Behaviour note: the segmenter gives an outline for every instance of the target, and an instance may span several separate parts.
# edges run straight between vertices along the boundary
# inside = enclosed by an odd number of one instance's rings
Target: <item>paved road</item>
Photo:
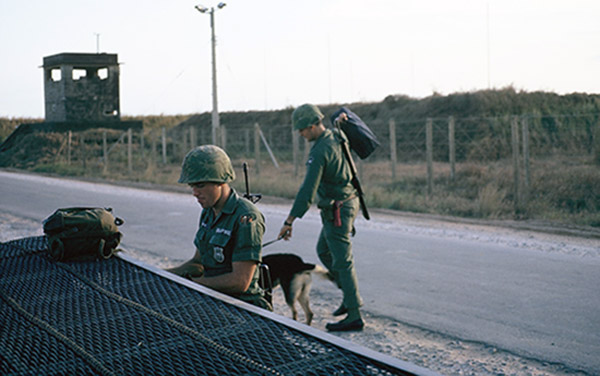
[[[508,239],[490,235],[484,230],[433,223],[421,226],[396,217],[375,214],[370,222],[359,219],[357,225],[359,231],[354,240],[355,256],[362,294],[369,312],[463,339],[477,341],[535,359],[559,363],[594,374],[600,374],[600,241],[582,248],[566,239],[533,247],[526,238]],[[169,193],[0,172],[0,211],[40,221],[60,207],[79,206],[101,206],[114,208],[115,214],[125,219],[123,247],[183,261],[192,255],[192,238],[196,229],[200,208],[190,194]],[[282,251],[295,253],[312,262],[316,262],[315,247],[316,235],[320,227],[317,213],[311,210],[305,218],[295,224],[293,239],[289,242],[278,242],[265,249],[265,253]],[[267,221],[266,241],[274,238],[287,213],[288,206],[259,203]]]

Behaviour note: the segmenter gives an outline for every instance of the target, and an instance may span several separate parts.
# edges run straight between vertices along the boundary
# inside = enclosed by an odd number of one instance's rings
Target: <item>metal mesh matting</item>
[[[0,245],[0,374],[5,375],[234,375],[280,374],[285,375],[401,375],[412,373],[361,355],[250,311],[208,295],[117,257],[108,260],[81,262],[54,262],[47,256],[47,239],[42,236],[14,240]]]

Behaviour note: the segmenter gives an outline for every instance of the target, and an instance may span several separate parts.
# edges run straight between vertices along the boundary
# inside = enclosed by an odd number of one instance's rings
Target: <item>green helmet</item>
[[[185,157],[182,166],[181,174],[178,183],[187,184],[201,182],[230,183],[235,179],[235,174],[230,159],[224,150],[214,145],[202,145],[191,150]]]
[[[303,104],[294,110],[292,114],[292,125],[295,130],[301,130],[315,124],[324,118],[324,116],[321,112],[317,106],[310,104]]]

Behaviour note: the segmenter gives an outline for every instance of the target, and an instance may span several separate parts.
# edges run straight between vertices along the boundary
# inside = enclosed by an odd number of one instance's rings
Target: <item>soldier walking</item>
[[[306,213],[316,196],[322,222],[322,226],[317,245],[317,254],[343,292],[343,300],[339,308],[332,314],[336,316],[347,315],[342,321],[327,324],[326,329],[330,331],[340,331],[363,330],[364,324],[359,308],[362,302],[358,289],[358,283],[352,251],[352,245],[350,237],[359,208],[357,193],[351,182],[352,177],[350,167],[344,157],[340,143],[341,138],[345,139],[345,135],[337,129],[326,129],[322,121],[324,117],[319,108],[311,104],[305,104],[295,109],[292,115],[293,128],[299,131],[300,135],[313,143],[306,163],[307,171],[303,182],[295,198],[292,208],[279,233],[279,237],[289,241],[292,235],[292,225],[296,218],[301,218]]]

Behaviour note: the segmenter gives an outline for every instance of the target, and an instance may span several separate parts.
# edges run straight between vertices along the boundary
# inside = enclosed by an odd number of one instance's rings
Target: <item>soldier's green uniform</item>
[[[204,267],[204,276],[209,277],[216,276],[232,272],[232,262],[241,261],[252,261],[261,262],[262,237],[265,230],[264,218],[262,214],[251,202],[244,198],[238,196],[233,189],[220,215],[216,218],[212,210],[203,210],[201,216],[198,230],[195,237],[196,254],[194,258]],[[259,286],[259,268],[256,269],[248,290],[236,297],[240,299],[265,308],[264,292]]]
[[[212,208],[203,209],[200,218],[199,227],[194,240],[196,251],[194,257],[182,265],[168,270],[176,274],[187,278],[204,276],[213,277],[233,272],[232,263],[240,261],[255,261],[258,265],[261,261],[262,239],[265,229],[264,217],[254,204],[237,194],[232,187],[231,192],[218,216]],[[213,145],[205,145],[196,148],[189,152],[184,161],[179,182],[188,184],[200,182],[229,183],[235,179],[235,173],[231,165],[229,158],[223,150]],[[259,285],[259,268],[257,267],[247,290],[234,297],[272,311],[272,305],[264,298],[264,291]]]
[[[321,261],[333,275],[337,284],[342,290],[344,294],[343,304],[347,309],[358,308],[362,303],[358,288],[358,283],[352,253],[352,245],[350,236],[359,207],[356,191],[351,183],[351,170],[342,152],[339,137],[346,137],[336,129],[332,130],[326,129],[313,143],[306,163],[307,169],[304,180],[296,196],[294,203],[290,212],[290,216],[301,218],[309,208],[316,195],[317,199],[317,205],[321,211],[322,229],[320,233],[317,245],[317,252]],[[309,121],[296,126],[297,130],[312,124]],[[339,215],[337,223],[335,213],[335,205],[339,206]]]

